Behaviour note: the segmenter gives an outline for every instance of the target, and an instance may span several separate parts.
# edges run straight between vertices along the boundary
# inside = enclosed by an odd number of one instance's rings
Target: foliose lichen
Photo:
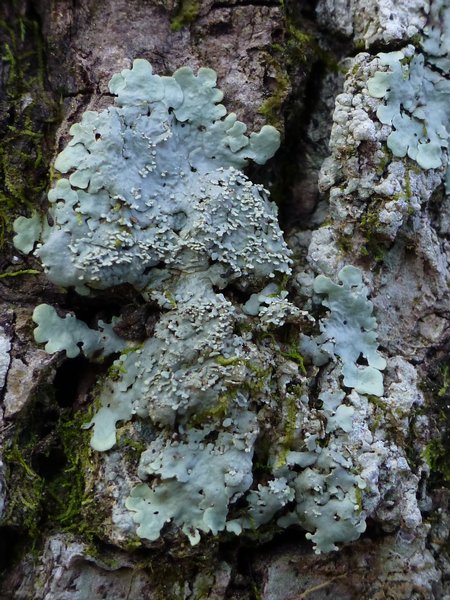
[[[380,65],[388,69],[376,72],[368,82],[369,95],[386,101],[377,110],[378,119],[384,124],[392,126],[392,130],[387,139],[387,146],[397,158],[407,156],[416,161],[423,169],[436,169],[446,163],[446,154],[450,132],[450,113],[449,109],[450,83],[447,78],[450,61],[448,40],[450,33],[449,0],[432,3],[422,43],[423,52],[416,51],[412,45],[402,50],[378,54]]]
[[[321,335],[314,338],[303,336],[300,347],[306,355],[310,355],[317,366],[323,365],[331,359],[340,361],[342,365],[343,382],[346,387],[354,388],[358,393],[379,396],[384,394],[382,372],[386,366],[386,361],[378,351],[376,330],[377,324],[373,313],[373,305],[367,298],[367,289],[363,284],[361,272],[353,266],[346,266],[337,274],[342,284],[336,284],[324,275],[319,275],[314,282],[314,292],[326,297],[321,303],[330,310],[329,315],[320,321]],[[364,360],[367,364],[357,364],[360,359]]]
[[[109,84],[117,104],[99,113],[89,112],[71,129],[72,139],[56,160],[55,168],[64,174],[49,193],[51,219],[17,219],[15,246],[40,258],[51,282],[87,295],[120,284],[129,284],[158,309],[152,332],[142,344],[124,340],[115,333],[115,323],[98,322],[98,329],[92,329],[72,315],[59,316],[53,307],[41,305],[35,309],[36,341],[46,344],[46,351],[64,350],[70,358],[82,352],[93,361],[113,356],[108,374],[96,385],[96,412],[88,426],[93,428],[91,447],[106,453],[116,444],[116,430],[121,423],[134,420],[146,423],[145,444],[134,479],[135,485],[122,507],[133,513],[139,537],[154,542],[169,529],[182,531],[194,545],[206,533],[251,531],[273,520],[281,527],[300,523],[313,541],[317,552],[337,549],[336,544],[356,539],[365,528],[365,517],[358,499],[366,483],[356,473],[345,444],[355,411],[336,377],[311,408],[305,368],[298,348],[276,339],[280,327],[287,326],[297,333],[306,314],[288,300],[284,279],[290,272],[290,255],[279,227],[275,208],[263,187],[251,183],[241,170],[250,159],[262,164],[278,149],[279,135],[270,125],[247,137],[245,127],[219,103],[222,98],[213,70],[201,68],[197,76],[184,67],[170,77],[156,77],[147,61],[137,59],[132,68],[114,76]],[[377,350],[372,309],[358,269],[348,267],[340,272],[341,286],[319,276],[314,286],[331,315],[321,323],[322,333],[311,342],[325,361],[341,360],[344,384],[364,393],[382,393],[381,373],[384,363]],[[364,368],[356,364],[361,353],[370,364]],[[259,448],[268,437],[269,449],[263,454]],[[263,460],[263,479],[255,465]]]
[[[50,192],[52,227],[43,221],[38,229],[35,215],[30,219],[19,218],[15,224],[15,246],[28,252],[33,241],[37,244],[34,252],[42,262],[50,280],[64,287],[74,286],[79,293],[87,294],[93,289],[103,289],[127,282],[142,291],[162,273],[156,266],[184,271],[188,269],[204,269],[210,262],[219,264],[231,275],[224,280],[242,276],[265,276],[277,271],[288,272],[285,246],[278,228],[275,210],[262,187],[252,184],[240,171],[250,159],[262,165],[279,147],[279,133],[267,125],[258,134],[245,135],[246,126],[219,103],[224,94],[215,87],[217,75],[210,69],[200,69],[196,77],[189,68],[179,69],[172,78],[155,76],[148,61],[138,59],[132,68],[114,76],[110,83],[110,92],[116,95],[116,105],[100,112],[87,111],[80,122],[71,127],[72,140],[55,161],[55,169],[70,176],[59,180]]]

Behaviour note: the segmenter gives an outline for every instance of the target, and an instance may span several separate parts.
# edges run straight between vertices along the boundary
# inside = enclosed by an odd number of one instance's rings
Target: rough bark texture
[[[317,2],[212,0],[7,0],[0,8],[0,136],[0,220],[2,248],[0,259],[0,384],[3,388],[0,409],[0,598],[60,600],[135,599],[237,600],[364,599],[421,600],[450,598],[448,490],[449,399],[449,198],[442,183],[445,166],[425,170],[408,157],[399,158],[387,151],[386,141],[393,128],[380,123],[376,112],[383,100],[369,95],[367,82],[381,69],[378,54],[416,44],[431,18],[430,6],[404,0],[321,0]],[[45,209],[47,191],[54,176],[50,164],[68,140],[68,129],[87,110],[101,110],[112,103],[107,81],[139,57],[150,61],[156,73],[169,75],[181,66],[214,68],[228,108],[252,129],[270,121],[282,131],[282,148],[266,167],[249,167],[253,180],[264,182],[279,206],[280,220],[295,261],[288,289],[291,302],[319,318],[321,313],[312,291],[314,277],[322,274],[334,280],[343,266],[353,264],[361,270],[376,312],[379,344],[387,361],[382,398],[346,390],[354,416],[346,451],[369,487],[359,506],[367,521],[366,532],[337,551],[316,555],[302,528],[270,529],[241,536],[205,535],[199,546],[192,546],[175,532],[151,545],[128,533],[133,524],[123,513],[123,498],[128,494],[139,453],[132,443],[103,457],[89,448],[89,433],[80,427],[94,401],[96,381],[106,370],[80,357],[68,361],[63,352],[48,355],[33,340],[32,308],[45,301],[88,321],[137,303],[137,293],[127,288],[111,289],[89,299],[52,285],[41,271],[40,262],[17,251],[12,244],[12,221],[34,208]],[[333,363],[319,371],[310,366],[310,399],[340,378]],[[311,432],[322,417],[311,399],[310,408]],[[132,310],[124,329],[135,325],[139,317]],[[121,435],[134,437],[124,425]]]

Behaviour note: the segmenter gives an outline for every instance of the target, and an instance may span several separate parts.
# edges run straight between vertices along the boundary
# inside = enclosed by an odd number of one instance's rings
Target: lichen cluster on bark
[[[98,2],[7,0],[0,8],[0,305],[0,383],[3,388],[0,409],[0,598],[154,598],[279,600],[309,598],[424,600],[450,598],[448,543],[450,366],[448,361],[450,201],[443,184],[447,150],[442,149],[442,165],[425,169],[411,157],[394,155],[386,142],[396,127],[376,117],[387,100],[385,92],[370,93],[372,80],[389,69],[377,53],[402,50],[404,74],[414,56],[445,46],[450,8],[447,1],[341,0],[248,2],[201,0],[102,0]],[[122,504],[134,485],[140,456],[153,439],[151,427],[120,424],[116,446],[104,457],[89,446],[90,433],[81,427],[95,414],[104,379],[120,380],[119,363],[92,364],[80,357],[67,360],[65,353],[47,354],[33,341],[32,309],[45,302],[92,325],[121,311],[117,332],[130,341],[152,337],[159,317],[130,286],[116,286],[88,298],[50,284],[36,259],[19,253],[12,245],[12,223],[17,216],[47,209],[47,191],[55,178],[51,162],[68,141],[68,129],[87,110],[101,111],[112,103],[107,84],[112,75],[130,67],[134,58],[147,58],[159,74],[170,74],[181,66],[214,68],[231,109],[254,130],[269,122],[282,131],[281,151],[264,167],[250,167],[251,179],[270,188],[293,259],[293,275],[285,286],[289,302],[309,312],[316,322],[295,318],[283,328],[260,332],[261,340],[243,350],[250,356],[263,352],[264,371],[247,370],[245,387],[251,398],[260,397],[262,385],[282,392],[280,413],[260,419],[267,427],[252,463],[261,483],[269,479],[267,468],[274,430],[278,434],[280,462],[296,452],[299,437],[313,437],[328,445],[335,413],[324,413],[323,401],[342,387],[346,395],[345,436],[336,437],[362,488],[354,504],[368,522],[366,532],[337,551],[317,556],[301,527],[282,532],[272,524],[259,531],[249,527],[242,539],[226,534],[210,536],[195,547],[172,529],[154,545],[143,543]],[[344,266],[355,265],[363,275],[378,324],[378,342],[387,362],[382,395],[372,395],[343,384],[338,360],[316,368],[296,341],[301,333],[317,340],[327,311],[314,280],[334,282]],[[229,302],[245,305],[244,289],[232,289]],[[233,374],[240,367],[222,360],[221,368]],[[306,368],[310,380],[305,407],[303,399]],[[443,68],[440,54],[432,67]]]

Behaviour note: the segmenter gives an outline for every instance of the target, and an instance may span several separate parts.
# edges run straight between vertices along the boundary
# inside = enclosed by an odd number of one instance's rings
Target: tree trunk
[[[0,246],[0,385],[0,599],[176,599],[319,600],[323,598],[419,600],[450,598],[448,545],[449,420],[449,324],[450,202],[445,187],[449,123],[448,80],[449,0],[431,0],[431,6],[411,0],[272,0],[249,2],[235,0],[6,0],[0,8]],[[236,340],[234,353],[208,356],[202,348],[184,376],[191,387],[205,360],[218,375],[201,388],[203,394],[228,376],[216,405],[189,410],[193,397],[180,404],[171,423],[156,415],[157,395],[144,417],[134,403],[133,416],[115,418],[112,443],[101,452],[86,425],[98,428],[106,390],[115,390],[138,361],[129,356],[163,334],[160,329],[188,325],[191,312],[182,312],[179,279],[204,284],[189,271],[153,264],[173,285],[175,299],[130,280],[98,285],[62,283],[68,263],[58,281],[44,259],[46,229],[56,231],[56,201],[46,195],[79,167],[54,165],[55,157],[67,146],[85,112],[121,107],[121,91],[135,59],[146,59],[159,76],[170,76],[181,67],[215,69],[226,109],[254,131],[268,124],[281,131],[281,147],[272,159],[247,165],[246,176],[271,191],[291,259],[267,213],[250,216],[253,249],[271,231],[274,271],[259,276],[241,266],[242,247],[226,249],[237,254],[231,268],[208,287],[217,304],[219,329],[201,329],[179,337],[182,355],[186,338]],[[191,470],[206,480],[197,493],[203,499],[219,470],[244,469],[245,456],[239,444],[245,444],[251,477],[247,484],[224,484],[196,529],[185,516],[188,497],[181,448],[193,455]],[[76,322],[70,348],[33,335],[33,310],[43,304],[55,308],[67,331]],[[160,511],[179,502],[153,539],[147,516],[139,521],[135,490],[146,487],[154,504],[157,493],[165,494]],[[91,331],[123,340],[109,357],[87,352],[86,323]],[[243,408],[229,407],[245,396],[249,429],[242,434]],[[224,153],[235,153],[236,134],[227,129]],[[42,237],[31,237],[32,218],[45,221]],[[239,213],[235,241],[245,234],[247,213]],[[224,525],[212,525],[226,490]],[[166,374],[172,383],[186,366],[181,359]],[[176,348],[160,344],[160,364]],[[207,266],[224,263],[216,246]],[[195,238],[192,253],[205,243],[206,235]],[[158,187],[160,210],[170,201]],[[238,186],[257,189],[238,173]],[[156,447],[161,435],[159,459],[147,457]],[[180,129],[193,120],[176,115]],[[235,262],[245,275],[230,275]],[[188,443],[189,430],[202,438]],[[260,187],[251,198],[266,198]],[[101,322],[113,323],[109,335]],[[207,208],[206,222],[216,208]]]

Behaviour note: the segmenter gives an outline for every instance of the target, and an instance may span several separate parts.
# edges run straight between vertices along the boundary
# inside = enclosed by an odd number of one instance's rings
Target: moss
[[[191,424],[196,427],[204,424],[209,421],[219,419],[224,417],[228,414],[231,401],[235,399],[236,395],[239,390],[247,392],[250,398],[256,397],[262,392],[268,384],[272,373],[272,367],[265,368],[239,357],[233,357],[229,359],[222,357],[216,357],[216,361],[223,366],[229,366],[241,363],[244,364],[248,371],[248,375],[244,381],[234,384],[230,384],[226,390],[218,398],[213,406],[194,415],[191,420]]]
[[[94,467],[89,441],[90,433],[82,428],[92,415],[82,411],[74,413],[69,409],[60,409],[54,397],[54,390],[49,385],[39,389],[35,398],[31,399],[27,408],[16,421],[15,434],[4,447],[5,471],[8,490],[8,504],[0,525],[14,526],[30,540],[29,545],[36,548],[47,531],[72,532],[80,536],[93,546],[95,538],[100,537],[106,513],[96,504],[91,494],[92,484],[88,479]]]
[[[357,64],[355,64],[352,69],[351,71],[351,75],[353,76],[357,76],[356,75],[360,69],[361,65]]]
[[[386,147],[387,148],[383,148],[383,158],[380,159],[378,164],[376,170],[377,175],[381,177],[384,173],[387,166],[391,163],[393,156],[389,149]]]
[[[307,375],[306,369],[304,363],[304,358],[298,351],[295,346],[290,349],[290,350],[281,352],[282,356],[296,363],[299,367],[300,372],[304,375]]]
[[[254,600],[263,600],[263,596],[261,591],[258,586],[255,582],[252,582],[252,589]]]
[[[385,258],[386,250],[384,242],[379,238],[378,231],[379,226],[378,211],[369,211],[364,215],[363,215],[360,221],[360,227],[366,241],[360,252],[362,256],[368,257],[377,263],[383,263]]]
[[[171,27],[172,31],[176,32],[189,25],[198,18],[200,5],[198,0],[181,0],[178,10],[172,19],[171,23]]]
[[[350,235],[342,233],[339,233],[336,239],[336,243],[339,250],[344,254],[348,254],[352,252],[353,248],[353,237]]]
[[[438,397],[441,398],[445,396],[448,393],[450,385],[450,369],[448,364],[444,365],[441,371],[442,377],[442,384],[437,393]]]
[[[449,460],[450,448],[446,447],[443,440],[439,439],[433,439],[428,443],[423,452],[423,457],[431,470],[433,472],[440,475],[446,483],[450,483],[450,462]]]
[[[388,404],[382,399],[377,396],[372,395],[368,395],[367,398],[370,403],[374,405],[378,408],[383,410],[385,413],[388,409]]]
[[[2,87],[0,91],[4,101],[0,108],[0,135],[2,142],[0,149],[0,247],[4,242],[6,233],[10,231],[14,217],[39,202],[48,184],[48,172],[47,165],[51,150],[47,140],[59,111],[59,106],[55,103],[46,89],[44,50],[38,22],[22,17],[0,21],[0,50],[3,64]]]
[[[266,368],[247,362],[246,365],[251,375],[241,384],[240,388],[249,392],[250,397],[257,396],[265,390],[270,381],[272,373],[272,367],[266,367]]]
[[[123,361],[119,363],[113,364],[109,367],[107,374],[107,379],[110,381],[118,381],[121,379],[122,375],[127,373],[127,371],[123,365]]]
[[[367,398],[370,403],[375,406],[375,409],[372,416],[370,428],[372,432],[376,431],[380,426],[383,421],[388,417],[388,405],[385,401],[378,397],[372,395],[368,395]]]
[[[142,539],[137,536],[133,538],[128,537],[125,543],[122,547],[126,552],[131,553],[135,552],[135,551],[140,549],[143,545],[142,543]]]
[[[406,169],[405,178],[405,192],[407,200],[411,199],[412,195],[411,180],[410,175],[410,171]]]
[[[312,63],[321,57],[322,51],[314,37],[308,33],[300,30],[286,17],[283,43],[276,43],[272,45],[270,52],[265,55],[266,64],[271,67],[275,75],[275,84],[271,94],[259,107],[258,112],[265,117],[266,121],[282,130],[283,108],[291,88],[291,76],[300,69],[309,70]]]
[[[39,274],[41,273],[41,271],[34,269],[24,269],[22,270],[0,273],[0,279],[4,278],[20,276],[22,275]]]
[[[92,531],[92,521],[87,522],[83,517],[83,512],[92,504],[93,500],[87,493],[86,488],[85,475],[93,469],[92,455],[89,443],[90,433],[82,427],[90,420],[91,415],[84,412],[79,412],[73,415],[68,411],[63,412],[57,425],[56,430],[65,458],[65,465],[47,482],[47,492],[52,500],[48,513],[49,520],[58,523],[64,531],[72,531],[82,534]]]
[[[267,62],[272,65],[275,71],[276,79],[275,89],[272,93],[261,105],[257,111],[263,116],[268,123],[278,128],[282,128],[280,121],[281,121],[282,108],[290,90],[290,78],[277,61],[271,57],[267,57]]]
[[[427,376],[420,382],[419,386],[427,398],[426,413],[430,423],[429,429],[431,438],[421,455],[431,469],[431,486],[441,486],[450,487],[450,364],[446,350],[430,363]]]
[[[200,426],[213,419],[225,417],[228,412],[231,400],[235,398],[236,394],[236,386],[233,386],[220,396],[214,406],[206,410],[200,412],[193,416],[191,422],[194,427]]]
[[[292,449],[295,438],[295,434],[297,427],[296,423],[298,410],[296,400],[296,395],[290,394],[286,398],[283,408],[284,414],[284,427],[283,436],[281,442],[281,446],[276,463],[276,468],[282,468],[286,463],[288,452]]]
[[[221,366],[229,366],[241,363],[243,362],[243,359],[239,357],[234,357],[226,358],[222,356],[219,356],[215,357],[215,362]]]
[[[177,303],[172,293],[168,291],[164,291],[164,296],[170,305],[172,309],[176,309],[177,307]]]
[[[8,502],[6,511],[0,524],[17,527],[25,531],[32,541],[33,546],[39,537],[40,524],[42,516],[42,500],[44,495],[45,483],[43,478],[38,475],[31,465],[31,459],[37,440],[36,436],[31,437],[26,444],[20,443],[19,436],[15,436],[10,445],[4,452],[4,459],[7,467],[6,474],[8,489]]]

